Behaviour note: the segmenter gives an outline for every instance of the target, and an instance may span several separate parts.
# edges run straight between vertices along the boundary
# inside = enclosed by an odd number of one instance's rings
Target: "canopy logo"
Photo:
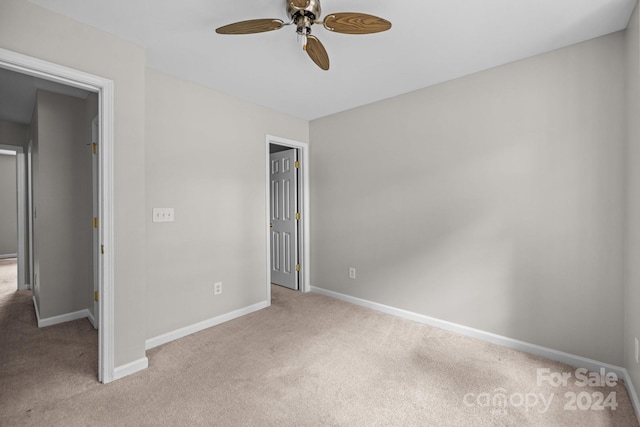
[[[519,408],[524,408],[526,413],[534,409],[541,413],[547,413],[554,398],[553,392],[546,397],[543,393],[516,393],[508,394],[505,389],[499,388],[490,393],[478,393],[480,394],[469,393],[464,396],[463,401],[464,405],[468,407],[474,407],[491,408],[494,415],[506,415],[508,407]]]

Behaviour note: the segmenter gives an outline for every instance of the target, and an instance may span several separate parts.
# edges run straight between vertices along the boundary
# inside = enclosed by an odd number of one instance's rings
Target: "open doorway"
[[[267,300],[271,301],[271,283],[306,292],[310,291],[309,276],[310,267],[309,248],[309,195],[308,144],[268,135],[266,139],[266,217],[268,233],[267,240]]]
[[[22,290],[29,289],[29,282],[26,276],[28,272],[28,263],[26,252],[28,248],[24,238],[26,229],[25,216],[25,159],[23,146],[11,145],[14,136],[17,140],[22,136],[26,138],[26,132],[21,136],[22,127],[17,129],[15,136],[5,124],[0,122],[0,128],[2,132],[0,139],[0,259],[15,259],[17,272],[15,286],[16,290]]]
[[[18,289],[17,276],[17,264],[16,262],[18,255],[18,229],[17,224],[18,220],[17,173],[17,151],[12,147],[0,145],[0,260],[14,260],[16,271],[15,278],[15,288]]]
[[[92,227],[98,229],[99,258],[97,263],[89,256],[93,268],[97,271],[98,291],[94,293],[94,284],[90,282],[89,298],[97,298],[100,309],[93,320],[98,327],[98,380],[106,383],[115,379],[113,343],[114,320],[113,315],[113,215],[112,210],[113,188],[113,167],[112,163],[113,141],[113,81],[2,49],[0,49],[0,71],[11,72],[49,84],[68,87],[72,90],[78,90],[94,95],[96,100],[95,110],[89,119],[88,135],[84,137],[85,149],[97,156],[98,172],[95,198],[98,206],[97,214],[86,226],[90,242],[93,235]],[[89,308],[61,315],[43,315],[52,324],[79,317],[87,317],[93,307],[93,299]],[[38,234],[37,221],[47,213],[35,203],[32,216],[36,225],[31,236],[45,236],[42,232]],[[39,273],[38,256],[30,266],[33,273],[32,287],[36,293],[41,279]],[[98,143],[95,147],[90,141],[91,120],[97,113],[98,121]],[[59,195],[58,189],[49,189],[43,184],[40,196],[44,198],[54,198]],[[89,190],[93,191],[91,160],[84,165],[88,173],[88,182],[83,183]],[[39,147],[34,143],[33,147],[34,155],[33,171],[39,171],[37,156]],[[78,181],[66,178],[66,185],[75,185]],[[86,209],[92,213],[93,205],[90,200]],[[54,98],[59,94],[54,91],[45,90]],[[31,174],[32,181],[37,182],[38,177]],[[34,199],[38,198],[37,185]],[[84,131],[73,130],[81,135]],[[33,247],[38,248],[37,240]],[[41,183],[49,182],[45,178]],[[33,148],[29,142],[28,147]]]
[[[8,295],[15,292],[17,287],[17,258],[0,258],[0,301]]]

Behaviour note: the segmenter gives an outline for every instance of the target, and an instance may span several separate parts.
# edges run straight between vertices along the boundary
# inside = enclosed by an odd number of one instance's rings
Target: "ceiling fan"
[[[296,31],[302,38],[303,48],[316,65],[325,70],[329,70],[329,57],[324,47],[317,37],[311,35],[311,25],[316,24],[322,24],[327,30],[345,34],[367,34],[385,31],[391,28],[391,23],[385,19],[362,13],[345,12],[329,14],[323,20],[319,20],[321,13],[320,0],[286,0],[286,8],[287,14],[290,18],[290,22],[285,22],[279,19],[257,19],[242,21],[223,26],[216,29],[216,33],[231,35],[260,33],[279,29],[289,25],[296,25]]]

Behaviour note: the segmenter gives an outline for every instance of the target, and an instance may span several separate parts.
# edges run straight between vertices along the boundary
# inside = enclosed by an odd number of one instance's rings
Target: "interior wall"
[[[28,124],[22,124],[0,120],[0,145],[6,145],[26,148],[28,142],[29,132],[29,128]]]
[[[624,33],[618,33],[311,122],[312,285],[532,343],[618,365],[623,359],[623,231],[625,111]],[[357,269],[356,280],[348,279],[349,266]]]
[[[0,257],[18,254],[17,220],[17,192],[16,155],[0,154]]]
[[[115,89],[114,128],[114,248],[104,248],[113,254],[115,267],[114,287],[115,332],[115,366],[122,366],[145,357],[145,234],[145,96],[145,56],[144,49],[104,32],[34,5],[27,0],[3,0],[0,16],[0,47],[113,80]]]
[[[266,242],[268,237],[265,218],[266,133],[308,143],[308,122],[240,100],[148,68],[146,74],[146,89],[147,163],[146,171],[147,271],[147,337],[150,338],[261,302],[266,301]],[[176,221],[167,223],[152,223],[153,207],[174,207]],[[214,297],[213,286],[215,282],[223,282],[223,294]]]
[[[626,285],[625,303],[626,324],[624,341],[625,347],[625,365],[637,390],[640,385],[640,366],[635,359],[635,339],[640,337],[640,311],[637,306],[640,302],[640,238],[640,72],[640,17],[637,5],[626,31],[627,78],[627,106],[628,140],[627,167],[628,184],[627,189],[627,230]]]
[[[90,308],[89,294],[93,289],[91,265],[92,261],[91,219],[86,217],[86,206],[92,206],[91,192],[87,193],[85,187],[91,184],[91,175],[87,175],[87,165],[91,165],[91,147],[87,143],[87,129],[90,125],[85,116],[86,100],[39,90],[36,99],[37,119],[37,151],[34,157],[34,202],[36,217],[34,222],[35,276],[34,291],[41,319],[66,314]]]

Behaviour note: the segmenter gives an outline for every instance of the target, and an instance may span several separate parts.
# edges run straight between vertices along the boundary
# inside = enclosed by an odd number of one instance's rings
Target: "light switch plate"
[[[153,208],[153,222],[174,222],[174,208]]]

